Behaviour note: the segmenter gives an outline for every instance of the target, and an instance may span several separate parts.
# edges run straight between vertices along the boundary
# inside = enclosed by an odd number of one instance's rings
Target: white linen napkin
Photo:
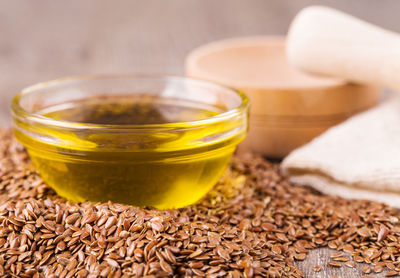
[[[358,199],[367,199],[386,203],[394,207],[400,208],[400,98],[393,98],[372,109],[357,115],[332,128],[309,143],[295,150],[285,158],[281,165],[283,173],[289,175],[290,181],[297,184],[311,186],[323,193],[337,195],[345,198]]]

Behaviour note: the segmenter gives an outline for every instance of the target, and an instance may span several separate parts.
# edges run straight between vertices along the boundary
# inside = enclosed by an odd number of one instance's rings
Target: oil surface
[[[190,124],[180,124],[184,126],[173,132],[169,130],[153,132],[145,131],[131,132],[122,130],[97,133],[94,129],[71,132],[42,127],[42,132],[53,136],[56,140],[45,142],[17,132],[17,136],[27,147],[33,161],[44,180],[61,195],[73,201],[111,201],[142,206],[153,206],[162,209],[180,207],[193,203],[203,196],[216,182],[229,161],[236,146],[243,138],[245,134],[226,136],[220,140],[207,142],[213,135],[233,128],[226,124],[217,124],[204,128],[192,128]],[[82,101],[65,103],[47,108],[39,112],[44,116],[55,119],[97,125],[148,125],[202,120],[221,113],[223,109],[201,105],[187,101],[137,95],[139,96],[105,98],[101,97],[86,99]]]
[[[49,118],[75,122],[95,124],[128,125],[160,124],[178,122],[187,122],[205,119],[216,115],[224,111],[218,108],[209,106],[199,107],[199,104],[188,101],[173,99],[166,99],[153,96],[140,95],[133,97],[125,97],[121,96],[117,97],[99,97],[87,99],[81,101],[65,103],[47,108],[37,113]]]

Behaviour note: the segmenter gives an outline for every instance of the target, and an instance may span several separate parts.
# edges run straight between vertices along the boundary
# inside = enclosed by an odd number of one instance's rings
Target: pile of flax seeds
[[[279,172],[279,166],[251,154],[234,158],[229,168],[212,191],[197,204],[181,209],[162,211],[148,208],[144,209],[113,203],[72,203],[58,196],[44,184],[32,167],[25,151],[13,138],[10,130],[1,130],[0,135],[0,276],[13,277],[169,277],[195,276],[220,277],[303,277],[304,273],[295,266],[295,260],[305,260],[310,249],[326,246],[336,250],[327,266],[315,266],[313,271],[318,272],[325,267],[355,267],[354,261],[369,264],[362,268],[365,275],[384,271],[386,276],[396,276],[400,270],[400,212],[383,204],[366,201],[345,200],[337,197],[322,195],[309,188],[293,186]]]

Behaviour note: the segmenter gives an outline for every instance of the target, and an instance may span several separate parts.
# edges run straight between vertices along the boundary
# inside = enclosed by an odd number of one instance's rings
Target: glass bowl
[[[246,137],[248,126],[248,98],[242,93],[220,85],[190,78],[129,75],[103,75],[66,78],[38,84],[25,89],[15,96],[12,104],[13,124],[15,136],[26,148],[35,166],[45,182],[60,195],[72,201],[81,202],[86,200],[104,202],[110,200],[116,202],[141,206],[148,206],[164,209],[182,207],[196,202],[215,184],[227,165],[236,147]]]

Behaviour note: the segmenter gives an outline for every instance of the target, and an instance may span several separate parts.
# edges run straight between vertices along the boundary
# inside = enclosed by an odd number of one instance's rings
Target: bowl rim
[[[201,60],[210,55],[229,50],[242,49],[243,47],[254,46],[252,47],[278,46],[285,50],[287,37],[286,35],[252,35],[248,36],[236,37],[227,38],[209,42],[196,47],[189,52],[185,58],[185,73],[191,76],[196,77],[200,76],[213,81],[215,80],[209,70],[200,65]],[[263,85],[240,81],[232,81],[232,79],[223,77],[224,78],[219,77],[219,81],[234,87],[246,91],[246,89],[255,90],[278,91],[286,93],[301,90],[312,90],[318,92],[327,88],[338,88],[354,83],[350,83],[343,79],[334,77],[320,76],[308,73],[313,78],[318,79],[320,78],[328,80],[327,84],[310,84],[298,86],[276,85]],[[364,87],[368,85],[360,85]],[[288,66],[290,66],[288,60]]]
[[[24,120],[28,119],[30,123],[37,123],[58,128],[77,129],[115,130],[116,129],[130,130],[137,129],[154,129],[177,128],[185,128],[205,126],[226,121],[247,112],[250,102],[248,96],[241,91],[225,85],[203,79],[176,75],[148,74],[129,73],[125,74],[101,74],[81,75],[64,77],[34,84],[23,89],[16,94],[13,99],[11,105],[11,110],[13,118]],[[216,86],[230,91],[239,96],[241,101],[238,106],[225,112],[201,120],[187,121],[182,121],[169,123],[151,124],[137,124],[129,125],[107,124],[82,123],[78,122],[54,119],[36,113],[30,112],[21,107],[20,103],[23,97],[40,89],[68,82],[79,81],[103,79],[114,79],[116,78],[133,78],[150,79],[187,81],[202,84]]]

